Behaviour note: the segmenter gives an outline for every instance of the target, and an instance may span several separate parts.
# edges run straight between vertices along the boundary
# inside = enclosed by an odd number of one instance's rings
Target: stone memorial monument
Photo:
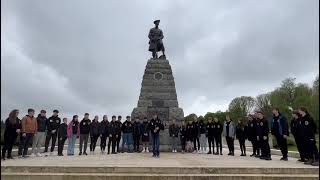
[[[152,58],[148,60],[143,77],[141,90],[138,102],[137,107],[133,109],[131,116],[140,118],[147,117],[151,119],[154,114],[157,114],[160,119],[161,119],[165,126],[165,130],[161,132],[160,136],[161,149],[162,149],[168,146],[161,146],[170,144],[169,137],[168,128],[174,118],[179,125],[184,117],[183,109],[179,107],[175,85],[174,79],[171,67],[164,53],[164,46],[162,41],[163,37],[163,33],[158,27],[160,20],[154,21],[155,27],[150,30],[149,36],[149,49],[152,53]],[[162,50],[162,55],[158,58],[157,52]]]

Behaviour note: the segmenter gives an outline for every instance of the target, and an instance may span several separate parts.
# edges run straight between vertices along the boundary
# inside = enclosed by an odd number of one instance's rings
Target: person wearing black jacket
[[[304,133],[302,137],[303,146],[305,149],[306,159],[307,157],[308,161],[304,163],[307,164],[315,166],[319,166],[319,153],[316,144],[316,140],[315,135],[317,131],[317,128],[315,123],[313,119],[310,115],[305,107],[300,107],[298,110],[301,117],[302,130]]]
[[[268,123],[264,116],[262,112],[257,112],[257,117],[258,115],[257,122],[257,139],[260,145],[261,150],[261,154],[260,159],[269,160],[271,160],[271,155],[269,141],[268,143],[269,137],[268,139],[269,132],[269,128]]]
[[[272,113],[273,113],[272,126],[271,130],[271,134],[276,138],[278,146],[279,146],[283,157],[280,160],[288,161],[288,156],[287,137],[289,136],[289,132],[288,123],[286,117],[280,113],[278,108],[273,108]]]
[[[51,148],[50,155],[53,152],[55,147],[57,135],[57,131],[61,122],[61,120],[58,116],[59,111],[54,109],[53,114],[48,120],[47,123],[47,133],[45,143],[45,148],[44,153],[48,152],[48,150],[50,139],[51,141]]]
[[[207,136],[208,140],[209,150],[207,154],[215,154],[214,145],[214,123],[212,121],[212,117],[208,117],[208,121],[206,125]],[[211,149],[211,144],[212,146],[212,152]]]
[[[301,158],[297,161],[303,162],[307,161],[306,160],[304,149],[302,142],[302,137],[304,133],[302,130],[302,126],[301,119],[299,112],[296,110],[292,112],[292,117],[293,117],[290,124],[290,130],[292,134],[294,137],[297,147],[300,157]]]
[[[121,129],[118,124],[116,120],[116,116],[112,116],[112,120],[109,124],[108,132],[109,132],[108,150],[108,154],[110,154],[110,146],[112,143],[112,154],[117,154],[117,152],[115,151],[117,140],[119,133],[120,131],[121,133]]]
[[[63,155],[62,151],[63,153],[64,144],[67,138],[67,118],[63,118],[63,123],[59,126],[58,133],[58,156],[63,156]]]
[[[185,151],[186,141],[187,137],[186,139],[187,134],[186,133],[186,128],[185,123],[186,122],[182,121],[182,125],[179,131],[180,135],[181,149],[182,153],[186,152]]]
[[[46,112],[45,110],[41,110],[40,113],[37,118],[37,132],[34,137],[33,139],[32,150],[32,154],[36,156],[41,156],[40,152],[40,148],[46,136],[47,121],[48,121],[47,117],[46,116]]]
[[[131,121],[131,117],[127,115],[126,120],[122,125],[121,130],[123,132],[122,139],[122,153],[125,152],[125,145],[127,145],[128,152],[131,153],[132,153],[132,148],[133,134],[132,136],[133,130],[133,126]]]
[[[254,116],[253,115],[249,115],[248,118],[247,133],[247,137],[250,142],[251,142],[252,146],[253,152],[250,156],[251,157],[259,157],[260,155],[260,151],[259,144],[257,138],[256,131],[257,133],[257,122]]]
[[[199,125],[198,119],[195,115],[192,123],[193,125],[193,132],[192,132],[194,147],[194,152],[192,153],[197,153],[200,149],[200,142],[199,138],[200,134]]]
[[[169,135],[171,139],[172,151],[172,152],[176,153],[174,152],[177,152],[177,143],[179,135],[179,128],[180,130],[179,126],[176,123],[175,119],[173,119],[172,123],[169,127]]]
[[[219,155],[219,149],[220,151],[220,155],[223,155],[222,150],[222,139],[223,125],[219,122],[218,117],[217,119],[215,116],[213,126],[214,130],[213,128],[214,134],[214,140],[216,144],[216,151],[215,155]]]
[[[99,128],[99,124],[98,119],[100,118],[96,115],[93,120],[90,127],[90,154],[93,154],[95,150],[96,144],[97,141],[99,136],[100,136]]]
[[[134,151],[136,152],[140,152],[140,148],[139,147],[140,143],[141,131],[141,125],[140,121],[138,117],[135,117],[135,120],[133,124],[133,131],[132,135],[133,137],[133,141]]]
[[[122,133],[121,135],[122,121],[121,123],[122,115],[121,117],[119,114],[118,119],[116,122],[117,125],[120,130],[118,133],[118,135],[116,139],[116,145],[117,151],[119,154],[120,150],[119,148],[120,144],[121,137]]]
[[[143,148],[143,152],[149,152],[149,138],[150,140],[149,133],[150,133],[149,124],[147,117],[144,117],[143,122],[141,125],[141,131],[142,139],[141,137]]]
[[[9,117],[7,118],[5,122],[4,139],[4,143],[1,156],[2,160],[5,160],[6,151],[7,153],[7,158],[9,159],[13,159],[12,154],[11,156],[12,148],[21,129],[21,123],[19,117],[18,119],[19,110],[15,109],[16,110],[12,110],[9,114]]]
[[[246,156],[246,150],[245,141],[247,137],[247,126],[243,123],[241,118],[239,118],[238,121],[238,123],[236,127],[236,138],[238,139],[240,146],[241,151],[241,155],[239,156]]]
[[[86,151],[87,147],[88,140],[90,131],[91,124],[91,120],[89,118],[89,113],[85,113],[83,120],[80,121],[80,140],[79,151],[79,155],[82,155],[83,152],[83,155],[87,155]]]
[[[155,114],[151,120],[150,120],[149,124],[152,138],[153,152],[153,157],[155,157],[159,158],[160,153],[159,148],[160,150],[160,138],[159,134],[160,130],[164,130],[164,126],[161,121],[156,114]]]
[[[107,115],[104,115],[102,120],[99,125],[100,137],[100,145],[101,153],[104,154],[105,152],[107,137],[108,139],[109,133],[108,128],[109,124]]]

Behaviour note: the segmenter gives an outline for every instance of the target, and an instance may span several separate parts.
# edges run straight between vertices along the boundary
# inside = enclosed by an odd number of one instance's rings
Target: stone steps
[[[123,173],[1,173],[1,178],[8,180],[44,180],[42,179],[51,180],[104,180],[145,180],[149,179],[156,180],[193,180],[197,179],[204,180],[218,179],[219,180],[237,180],[241,179],[252,180],[310,180],[315,180],[319,179],[319,175],[314,175],[302,174],[298,175],[286,174],[237,174],[158,174],[146,173],[142,174],[138,173],[129,173],[131,174]]]
[[[305,174],[310,175],[318,175],[319,168],[315,167],[297,168],[296,167],[290,168],[282,167],[284,168],[271,168],[239,167],[155,167],[145,167],[123,166],[65,166],[61,165],[57,166],[20,166],[1,166],[1,173],[14,173],[12,174],[21,173],[52,173],[61,173],[88,174],[92,173],[97,174],[134,174],[156,174],[160,175],[165,174],[181,174],[185,175],[192,174],[215,174],[213,175],[222,174],[231,174],[235,175],[246,174],[255,174],[266,175],[270,174],[297,175]]]

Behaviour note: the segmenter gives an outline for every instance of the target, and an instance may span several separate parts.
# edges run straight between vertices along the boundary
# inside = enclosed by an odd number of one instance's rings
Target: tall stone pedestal
[[[178,124],[182,124],[181,123],[184,117],[183,109],[179,108],[175,86],[174,78],[173,76],[171,67],[168,60],[164,59],[150,59],[147,63],[143,77],[141,90],[138,102],[137,107],[133,109],[132,114],[131,113],[132,118],[137,117],[141,119],[144,117],[148,117],[150,120],[154,114],[158,114],[158,116],[163,122],[165,126],[165,130],[161,132],[160,141],[161,145],[166,145],[170,144],[169,139],[168,128],[174,118]]]

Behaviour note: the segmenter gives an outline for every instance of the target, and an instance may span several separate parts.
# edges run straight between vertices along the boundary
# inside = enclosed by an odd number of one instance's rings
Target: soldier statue
[[[159,57],[161,58],[165,58],[165,52],[164,54],[165,49],[162,40],[164,36],[162,30],[158,28],[160,21],[161,20],[156,20],[154,21],[155,27],[151,29],[150,28],[149,34],[148,36],[150,40],[149,41],[149,51],[151,51],[154,59],[158,58],[157,52],[160,51],[162,51],[162,56]]]

